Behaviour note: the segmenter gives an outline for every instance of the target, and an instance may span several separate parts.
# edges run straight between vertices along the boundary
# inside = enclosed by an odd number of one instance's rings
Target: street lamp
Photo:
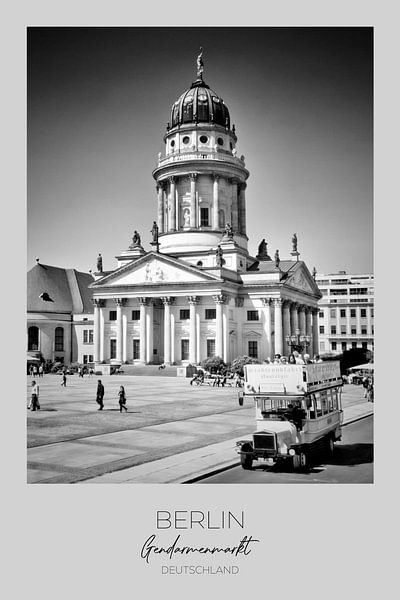
[[[300,329],[296,329],[295,334],[287,335],[285,339],[287,343],[291,348],[292,352],[295,351],[302,352],[310,344],[311,340],[310,335],[304,335],[300,334]]]

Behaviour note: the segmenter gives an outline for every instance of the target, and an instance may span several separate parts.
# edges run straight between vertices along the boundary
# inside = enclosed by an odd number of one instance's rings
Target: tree
[[[226,365],[222,358],[218,356],[213,356],[215,357],[210,357],[206,359],[201,362],[201,366],[207,371],[211,373],[216,373],[219,371],[223,371],[226,369]]]
[[[244,365],[249,364],[259,364],[259,361],[246,355],[244,355],[236,358],[232,361],[231,366],[231,371],[238,374],[243,377],[244,375],[244,371],[243,369]]]

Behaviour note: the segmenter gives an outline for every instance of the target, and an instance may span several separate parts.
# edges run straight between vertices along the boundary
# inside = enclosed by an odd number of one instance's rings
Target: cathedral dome
[[[223,127],[230,128],[230,117],[228,109],[223,100],[199,77],[191,86],[187,91],[185,91],[173,105],[171,111],[171,119],[172,127],[184,124],[197,123],[209,123],[219,125]]]

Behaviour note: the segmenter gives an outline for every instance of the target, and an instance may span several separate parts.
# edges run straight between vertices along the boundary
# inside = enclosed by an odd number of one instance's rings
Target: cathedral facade
[[[256,257],[249,255],[246,225],[246,188],[249,175],[244,158],[237,150],[237,138],[227,105],[204,81],[201,54],[198,59],[197,78],[172,106],[171,117],[164,134],[165,154],[160,154],[153,174],[156,184],[157,219],[153,222],[151,252],[144,251],[140,234],[135,231],[131,245],[117,256],[116,270],[103,272],[100,258],[91,286],[94,308],[94,323],[93,355],[95,364],[177,364],[198,363],[207,357],[220,356],[226,363],[241,355],[248,355],[261,361],[278,353],[286,356],[292,350],[287,336],[304,336],[308,341],[307,353],[318,353],[318,301],[321,295],[313,277],[299,256],[296,234],[292,240],[293,248],[289,259],[281,259],[277,250],[271,259],[265,240],[260,243]]]

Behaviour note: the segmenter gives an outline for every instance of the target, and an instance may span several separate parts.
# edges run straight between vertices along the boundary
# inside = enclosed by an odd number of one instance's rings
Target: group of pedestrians
[[[264,362],[268,364],[301,364],[299,365],[309,364],[322,363],[323,361],[317,353],[312,359],[310,355],[306,353],[302,355],[297,351],[293,351],[288,357],[282,355],[277,352],[272,360],[269,356]]]
[[[100,411],[104,409],[104,400],[105,390],[101,380],[98,380],[96,395],[96,401],[99,406],[98,410]],[[126,399],[126,395],[125,391],[124,386],[120,386],[118,393],[119,412],[122,413],[124,408],[127,413]]]
[[[33,379],[44,376],[44,367],[42,363],[39,366],[31,364],[29,368],[29,374],[32,379]]]

